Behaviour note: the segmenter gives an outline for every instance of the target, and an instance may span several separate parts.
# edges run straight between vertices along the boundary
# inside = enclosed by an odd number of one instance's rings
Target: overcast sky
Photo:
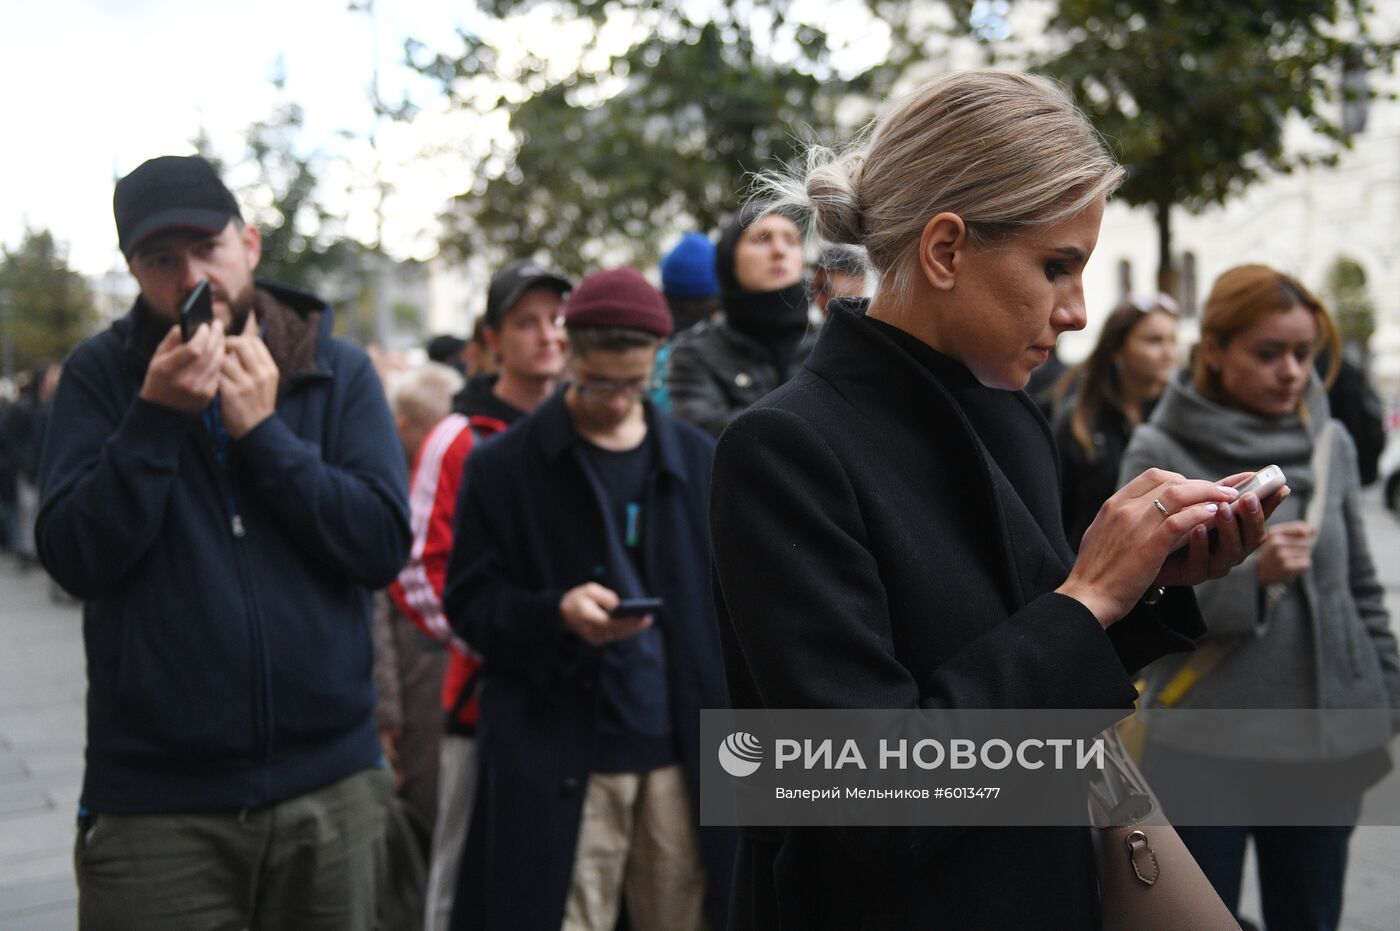
[[[338,0],[0,0],[0,76],[3,80],[3,143],[0,147],[0,241],[15,246],[25,226],[46,227],[70,247],[70,263],[87,274],[120,267],[111,215],[112,180],[154,155],[191,153],[190,141],[202,126],[223,158],[234,162],[243,156],[240,131],[272,110],[279,98],[268,80],[281,56],[287,77],[286,97],[304,106],[308,124],[303,136],[308,147],[341,147],[340,131],[368,132],[372,119],[368,99],[372,57],[369,19]],[[415,85],[430,104],[441,107],[440,96],[400,65],[404,36],[412,36],[443,50],[454,50],[454,27],[473,5],[415,0],[378,0],[376,14],[382,92],[391,101]],[[432,253],[433,218],[447,197],[467,184],[441,163],[419,166],[402,183],[385,241],[400,254]],[[390,133],[385,147],[404,162],[423,141],[419,133]],[[357,235],[373,237],[362,214]]]
[[[386,211],[385,246],[398,257],[428,258],[436,251],[437,217],[450,196],[470,187],[468,149],[508,138],[505,114],[450,113],[438,88],[403,65],[403,39],[413,36],[435,51],[458,52],[457,26],[468,27],[501,48],[503,67],[527,50],[557,70],[578,62],[584,30],[570,28],[541,6],[518,22],[498,23],[483,16],[471,0],[376,0],[377,41],[372,44],[369,18],[337,0],[0,0],[0,71],[4,145],[0,145],[0,243],[16,246],[26,226],[50,229],[69,249],[69,264],[90,275],[122,268],[111,216],[112,182],[151,156],[192,153],[191,141],[203,128],[218,155],[231,164],[244,158],[243,129],[270,114],[280,99],[269,80],[281,60],[286,76],[285,98],[303,106],[307,122],[301,148],[344,155],[323,174],[322,199],[333,212],[349,214],[349,234],[367,243],[374,238],[373,158],[363,139],[373,124],[368,95],[373,57],[379,56],[382,98],[392,102],[408,93],[426,109],[411,125],[387,125],[380,136],[387,176],[395,191]],[[789,16],[842,24],[833,37],[839,60],[868,62],[883,55],[888,29],[872,20],[861,0],[794,0]],[[612,16],[601,39],[604,48],[619,52],[640,29],[628,16]],[[699,15],[714,0],[687,0]],[[759,14],[754,14],[755,35],[766,35]],[[346,130],[359,134],[359,141],[343,139]]]

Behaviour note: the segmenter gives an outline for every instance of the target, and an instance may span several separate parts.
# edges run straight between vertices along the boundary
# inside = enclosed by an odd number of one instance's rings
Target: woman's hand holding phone
[[[1219,482],[1192,480],[1166,470],[1150,469],[1122,488],[1106,502],[1084,537],[1078,558],[1060,593],[1074,597],[1089,608],[1105,628],[1125,616],[1151,586],[1192,585],[1225,575],[1264,542],[1266,518],[1288,494],[1286,485],[1263,504],[1252,491],[1241,495],[1236,485],[1249,481],[1254,473],[1238,473]]]

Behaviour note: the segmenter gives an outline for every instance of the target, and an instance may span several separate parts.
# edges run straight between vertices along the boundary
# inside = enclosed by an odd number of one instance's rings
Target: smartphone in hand
[[[213,320],[212,293],[207,280],[201,280],[181,304],[178,316],[181,333],[183,341],[188,342],[201,324],[212,324]]]
[[[1236,487],[1240,497],[1249,492],[1253,492],[1261,501],[1274,493],[1286,483],[1286,478],[1282,469],[1277,464],[1271,464],[1261,469],[1250,479]]]
[[[664,603],[661,598],[642,598],[622,599],[614,609],[609,612],[609,616],[614,619],[625,618],[640,618],[657,613],[662,607]]]
[[[1253,492],[1261,502],[1274,494],[1286,484],[1286,477],[1280,466],[1272,464],[1259,469],[1253,477],[1235,486],[1239,494],[1236,499],[1237,503],[1246,493]],[[1218,536],[1216,528],[1211,528],[1209,532],[1209,548],[1213,551],[1217,548]],[[1236,513],[1235,520],[1239,520],[1240,516]]]

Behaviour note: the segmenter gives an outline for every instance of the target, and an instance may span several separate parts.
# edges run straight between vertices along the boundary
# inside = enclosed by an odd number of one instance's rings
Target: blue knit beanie
[[[690,232],[685,234],[676,246],[663,258],[660,267],[664,293],[673,297],[684,298],[701,298],[717,295],[720,289],[715,267],[716,246],[707,238],[698,232]]]

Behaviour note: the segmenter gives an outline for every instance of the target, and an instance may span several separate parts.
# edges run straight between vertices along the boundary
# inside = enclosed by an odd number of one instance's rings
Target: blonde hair
[[[1023,228],[1067,220],[1116,190],[1126,176],[1083,114],[1059,85],[1035,75],[993,70],[967,70],[943,75],[899,99],[842,152],[818,146],[809,147],[805,169],[759,174],[754,193],[772,202],[772,208],[810,213],[816,233],[829,241],[866,247],[871,264],[901,292],[907,287],[914,270],[915,247],[927,222],[940,212],[952,212],[963,219],[970,242],[977,247],[1005,240]]]
[[[451,412],[452,400],[465,384],[463,377],[454,368],[438,363],[427,363],[398,376],[395,380],[390,393],[395,414],[414,425],[425,428],[431,427]]]

